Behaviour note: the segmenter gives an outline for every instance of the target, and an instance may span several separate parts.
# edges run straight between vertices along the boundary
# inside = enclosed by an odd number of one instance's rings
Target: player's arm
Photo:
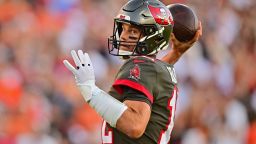
[[[78,52],[78,56],[74,50],[72,50],[71,53],[76,66],[74,67],[66,60],[63,61],[66,67],[72,72],[75,77],[77,87],[78,87],[84,99],[97,113],[101,115],[103,119],[107,121],[111,126],[116,128],[125,133],[132,138],[137,138],[141,136],[144,132],[147,124],[149,120],[150,112],[150,107],[147,103],[143,102],[133,101],[127,100],[123,103],[122,103],[111,96],[107,93],[100,89],[95,85],[95,79],[93,67],[90,59],[87,53],[83,53],[80,49]]]
[[[199,28],[195,35],[193,39],[187,42],[181,42],[176,39],[173,33],[171,35],[172,48],[168,53],[168,54],[164,56],[161,60],[167,63],[171,64],[175,64],[179,59],[188,49],[192,47],[195,42],[201,37],[202,33],[202,26],[200,21],[199,24]]]
[[[127,109],[117,121],[116,128],[121,131],[127,135],[132,138],[138,138],[142,136],[145,131],[147,125],[150,117],[151,109],[149,105],[147,103],[139,101],[127,100],[123,103],[128,107]]]
[[[123,98],[124,104],[128,107],[127,109],[118,120],[116,125],[117,129],[118,129],[127,135],[132,138],[139,138],[144,132],[148,123],[150,117],[151,109],[151,105],[152,103],[146,95],[142,92],[128,86],[122,86],[119,88],[121,88],[123,92],[119,94],[121,94]],[[114,85],[117,86],[121,86],[119,85]]]

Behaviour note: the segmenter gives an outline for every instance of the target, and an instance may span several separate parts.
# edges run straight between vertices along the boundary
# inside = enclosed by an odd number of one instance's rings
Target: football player
[[[96,86],[93,67],[92,63],[87,53],[83,53],[80,49],[77,53],[74,50],[70,52],[76,65],[74,68],[66,59],[64,62],[65,66],[74,74],[77,86],[86,102],[96,111],[101,115],[104,120],[102,127],[102,144],[109,144],[113,143],[118,144],[168,144],[174,124],[175,111],[178,91],[177,86],[177,82],[175,72],[172,64],[176,62],[183,53],[199,38],[200,34],[197,34],[193,40],[187,43],[181,43],[177,41],[173,35],[171,36],[173,24],[172,16],[166,6],[157,0],[131,0],[122,7],[114,21],[113,35],[108,39],[109,47],[109,53],[113,55],[122,57],[127,60],[120,69],[116,76],[114,83],[108,93],[105,92]],[[173,42],[173,49],[161,60],[156,59],[156,55],[159,51],[167,48],[169,43],[170,36]]]

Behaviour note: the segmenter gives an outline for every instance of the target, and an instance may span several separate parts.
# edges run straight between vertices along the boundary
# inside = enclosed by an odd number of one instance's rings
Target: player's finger
[[[199,39],[199,33],[197,31],[193,39],[187,42],[187,44],[192,45]]]
[[[86,65],[92,67],[92,63],[90,58],[88,54],[89,53],[84,53],[84,58]]]
[[[171,34],[171,40],[174,40],[175,39],[175,35],[172,33]]]
[[[84,60],[84,55],[82,50],[78,50],[78,55],[80,59],[80,60],[83,67],[86,63],[85,58]]]
[[[190,42],[193,43],[197,41],[198,41],[198,40],[200,36],[200,31],[197,31],[192,41]]]
[[[74,49],[73,51],[72,49],[71,54],[73,59],[75,63],[77,68],[79,68],[81,65],[81,63]]]
[[[171,33],[171,40],[173,44],[178,45],[179,42],[175,36],[174,33]]]
[[[174,43],[173,36],[171,32],[170,41],[172,43]]]
[[[175,33],[171,33],[171,39],[176,40],[177,40],[177,39],[174,34]]]
[[[73,73],[77,72],[76,71],[76,69],[66,60],[63,61],[63,62],[66,68],[68,69]]]
[[[200,36],[202,36],[202,32],[203,30],[202,25],[200,20],[199,22],[199,28]]]
[[[199,22],[199,27],[194,37],[190,42],[189,40],[189,44],[193,44],[194,42],[199,41],[197,40],[201,37],[202,33],[202,29],[201,22]]]

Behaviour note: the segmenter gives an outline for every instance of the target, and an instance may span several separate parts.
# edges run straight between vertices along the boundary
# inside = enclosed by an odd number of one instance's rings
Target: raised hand
[[[171,64],[175,64],[179,59],[188,49],[192,47],[195,42],[199,40],[198,39],[202,36],[202,26],[200,21],[199,23],[199,28],[196,33],[193,39],[187,42],[181,42],[176,39],[173,33],[171,34],[172,48],[168,53],[168,54],[164,56],[161,60],[167,63]]]
[[[198,41],[198,40],[202,35],[202,26],[200,21],[199,23],[199,28],[196,33],[193,39],[187,42],[181,42],[176,39],[173,33],[171,35],[172,46],[175,51],[176,51],[181,55],[186,52],[189,48],[191,48],[196,41]]]
[[[83,96],[86,101],[90,100],[92,95],[92,90],[96,87],[95,84],[95,79],[93,66],[89,56],[87,53],[83,53],[82,50],[78,50],[78,53],[75,52],[75,50],[72,50],[71,53],[73,59],[75,63],[75,67],[71,65],[68,61],[69,60],[64,60],[63,62],[67,69],[69,69],[73,74],[75,78],[76,82],[76,84],[80,90]]]

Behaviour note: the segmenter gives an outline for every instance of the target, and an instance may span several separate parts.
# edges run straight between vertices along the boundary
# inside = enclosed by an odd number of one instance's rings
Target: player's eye
[[[133,35],[138,35],[139,33],[139,31],[137,29],[133,28],[130,30],[130,33]]]

